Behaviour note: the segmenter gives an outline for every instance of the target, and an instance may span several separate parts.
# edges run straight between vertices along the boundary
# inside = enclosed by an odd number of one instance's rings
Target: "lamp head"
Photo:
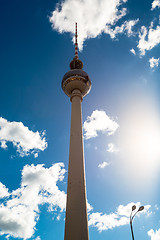
[[[140,206],[138,210],[139,211],[140,211],[144,210],[144,206]]]
[[[136,209],[136,205],[133,205],[132,207],[132,211],[134,211]]]

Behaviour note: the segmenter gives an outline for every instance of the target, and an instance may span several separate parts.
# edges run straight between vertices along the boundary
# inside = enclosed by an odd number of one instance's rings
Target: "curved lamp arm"
[[[133,212],[136,208],[135,204],[134,206],[133,204],[132,209],[130,216],[130,224],[132,236],[132,240],[134,240],[134,236],[133,229],[132,222],[135,216],[138,212],[143,210],[144,208],[144,206],[139,207],[139,208],[132,217],[132,214]]]

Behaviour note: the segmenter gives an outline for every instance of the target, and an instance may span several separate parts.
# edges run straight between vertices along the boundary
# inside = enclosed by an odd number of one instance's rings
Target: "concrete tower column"
[[[86,197],[85,174],[84,161],[83,144],[82,121],[81,105],[82,97],[82,93],[78,90],[74,90],[71,96],[72,106],[71,121],[70,144],[69,162],[68,175],[67,201],[66,213],[65,232],[65,240],[89,240],[88,231],[88,225],[87,208]]]
[[[87,208],[86,193],[85,174],[84,161],[83,144],[82,123],[82,119],[81,104],[83,97],[87,95],[91,88],[91,81],[88,74],[83,70],[83,62],[78,58],[77,27],[76,23],[75,46],[75,55],[73,59],[70,63],[70,70],[63,76],[62,83],[62,88],[65,93],[70,99],[72,103],[71,123],[70,142],[69,162],[68,173],[67,201],[66,208],[65,231],[65,240],[89,240],[88,231],[88,225]]]

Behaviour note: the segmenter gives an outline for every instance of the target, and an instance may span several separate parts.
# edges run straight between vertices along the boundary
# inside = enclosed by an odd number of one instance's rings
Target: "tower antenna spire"
[[[77,28],[77,23],[75,23],[75,54],[73,59],[70,63],[70,69],[82,69],[83,67],[83,62],[79,59],[78,54],[78,44],[77,37],[78,39]]]
[[[77,21],[75,24],[75,58],[78,58],[78,46],[77,37],[78,39],[77,30]]]

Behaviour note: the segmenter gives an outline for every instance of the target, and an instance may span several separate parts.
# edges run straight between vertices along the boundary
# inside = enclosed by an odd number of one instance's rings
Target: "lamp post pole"
[[[134,240],[133,226],[132,223],[134,218],[136,214],[144,209],[144,206],[139,207],[139,208],[132,217],[133,212],[136,208],[135,204],[134,206],[133,204],[132,209],[130,216],[130,225],[132,237],[132,240]]]

